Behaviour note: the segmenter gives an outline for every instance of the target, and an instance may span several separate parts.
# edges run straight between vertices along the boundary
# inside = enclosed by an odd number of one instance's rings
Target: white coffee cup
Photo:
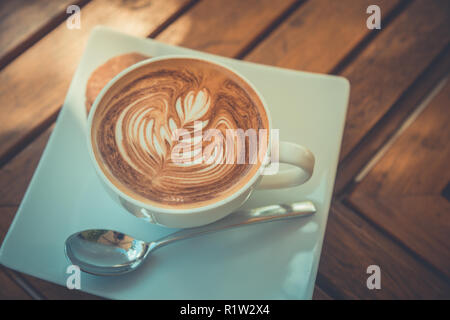
[[[245,81],[256,93],[262,103],[267,116],[269,125],[268,135],[269,147],[273,142],[272,124],[269,110],[263,97],[247,78],[228,66],[206,59],[182,55],[171,55],[153,58],[142,61],[126,69],[117,75],[105,86],[97,97],[90,111],[88,119],[88,137],[87,141],[90,157],[97,173],[109,194],[127,210],[134,215],[149,222],[168,227],[179,228],[186,228],[200,226],[214,222],[237,210],[249,197],[255,189],[273,189],[297,186],[306,182],[312,176],[315,161],[314,156],[307,148],[290,142],[279,142],[278,154],[279,162],[293,165],[292,169],[265,176],[271,159],[271,147],[267,148],[263,163],[255,174],[249,179],[245,185],[224,199],[198,208],[180,209],[160,207],[143,202],[132,197],[121,190],[112,182],[108,178],[103,171],[94,153],[91,136],[94,116],[98,106],[113,85],[120,80],[127,74],[132,71],[157,61],[172,59],[195,59],[218,65],[230,71]]]

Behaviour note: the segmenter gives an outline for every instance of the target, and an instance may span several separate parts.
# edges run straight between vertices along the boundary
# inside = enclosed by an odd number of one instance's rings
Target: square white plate
[[[64,241],[71,233],[90,228],[107,228],[119,230],[145,240],[150,240],[175,231],[146,223],[126,212],[112,201],[103,189],[89,160],[86,143],[85,87],[89,76],[95,68],[113,56],[129,52],[138,52],[152,56],[171,54],[186,54],[209,58],[230,65],[252,81],[266,99],[272,115],[274,128],[280,128],[280,139],[298,143],[311,149],[317,158],[314,176],[305,185],[288,189],[255,192],[244,207],[249,208],[278,203],[288,203],[307,199],[315,201],[318,213],[309,218],[257,225],[205,236],[174,244],[155,252],[139,270],[119,277],[97,277],[82,273],[80,289],[93,294],[114,299],[308,299],[312,297],[336,172],[349,95],[349,81],[338,77],[294,71],[239,61],[161,43],[154,40],[131,37],[99,26],[92,33],[86,49],[73,79],[55,128],[0,251],[0,262],[7,267],[65,286],[69,274],[65,273],[69,263],[64,254]]]

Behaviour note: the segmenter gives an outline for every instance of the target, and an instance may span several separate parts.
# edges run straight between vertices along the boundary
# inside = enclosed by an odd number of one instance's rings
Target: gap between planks
[[[419,105],[432,90],[448,75],[450,66],[450,47],[448,44],[433,60],[396,101],[390,109],[378,122],[358,143],[345,158],[341,159],[336,180],[335,189],[335,194],[337,199],[342,199],[355,187],[354,182],[354,178],[378,151],[389,139],[414,110],[416,105]]]
[[[352,182],[356,184],[363,180],[371,170],[386,153],[389,149],[401,135],[416,119],[426,108],[430,103],[435,96],[443,89],[449,79],[448,75],[438,83],[433,89],[419,104],[415,109],[404,121],[392,136],[380,149],[367,163],[356,175]]]
[[[329,73],[333,75],[338,75],[342,73],[356,58],[381,32],[412,3],[412,0],[402,0],[386,17],[382,16],[381,21],[381,29],[375,29],[371,32],[366,35],[353,49],[336,64]]]
[[[166,19],[163,23],[147,36],[147,38],[155,38],[174,22],[188,11],[192,9],[196,4],[200,2],[200,0],[192,0],[180,8],[173,14]]]
[[[416,261],[435,274],[446,283],[450,285],[450,279],[442,271],[437,268],[432,264],[420,256],[420,255],[410,248],[402,241],[387,231],[381,226],[364,214],[355,206],[351,202],[344,198],[343,200],[338,200],[343,206],[352,211],[376,230],[384,237],[392,242],[403,250],[415,259]]]
[[[40,28],[35,31],[25,40],[12,49],[4,56],[0,58],[0,71],[10,63],[24,52],[38,42],[62,23],[67,19],[68,15],[65,8],[64,10],[59,13],[54,17],[48,21]],[[92,0],[79,0],[72,4],[79,6],[81,10],[82,8]]]
[[[450,76],[446,69],[442,73],[435,68],[442,68],[447,69],[445,61],[448,53],[448,45],[430,64],[424,71],[405,92],[407,97],[413,97],[415,100],[410,108],[405,112],[403,105],[410,99],[403,96],[396,101],[392,109],[397,113],[400,111],[406,113],[402,120],[398,121],[398,125],[378,147],[360,169],[356,171],[346,184],[337,192],[336,201],[340,203],[352,211],[365,221],[378,232],[408,253],[419,263],[449,283],[449,278],[433,265],[424,259],[398,239],[365,215],[354,206],[345,198],[371,170],[401,135],[417,118],[426,108],[430,103],[434,97],[442,91],[449,80]],[[411,90],[417,89],[417,86],[427,88],[421,96],[415,98]],[[384,116],[374,128],[380,129],[379,124],[386,123],[388,119]],[[364,137],[373,140],[373,130]],[[361,150],[360,143],[352,152]],[[342,160],[341,164],[351,158],[351,153],[350,156]],[[430,85],[425,84],[431,81]]]
[[[243,49],[237,54],[233,57],[236,59],[242,60],[254,49],[261,43],[275,30],[295,12],[305,3],[308,1],[306,0],[300,0],[295,2],[290,6],[276,18],[258,35],[247,45],[243,47]]]

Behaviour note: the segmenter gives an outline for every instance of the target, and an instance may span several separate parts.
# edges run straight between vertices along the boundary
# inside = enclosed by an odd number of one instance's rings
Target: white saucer
[[[303,186],[287,189],[255,192],[244,207],[249,208],[278,203],[288,203],[308,199],[314,201],[318,209],[317,215],[307,218],[247,227],[206,236],[171,245],[157,252],[139,269],[133,273],[114,278],[104,278],[81,274],[81,289],[92,294],[115,299],[311,299],[313,291],[333,188],[349,95],[349,84],[344,78],[288,70],[234,60],[165,44],[149,39],[136,38],[101,27],[94,30],[74,77],[56,125],[36,171],[0,250],[0,262],[7,267],[62,285],[66,284],[69,263],[64,254],[64,241],[71,233],[90,228],[107,228],[119,230],[147,241],[172,232],[174,230],[146,223],[126,212],[112,201],[101,186],[88,157],[86,142],[85,88],[88,77],[95,68],[113,56],[129,52],[138,52],[152,56],[171,54],[187,54],[206,57],[230,65],[252,81],[263,95],[271,111],[274,128],[280,128],[280,139],[301,144],[312,150],[316,157],[316,166],[313,178]]]

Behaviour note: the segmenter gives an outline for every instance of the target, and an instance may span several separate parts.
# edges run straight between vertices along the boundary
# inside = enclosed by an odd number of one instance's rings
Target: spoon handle
[[[206,234],[225,230],[237,227],[272,221],[282,220],[307,216],[314,214],[316,211],[315,205],[310,201],[303,201],[290,204],[271,205],[250,210],[243,210],[235,212],[224,218],[216,222],[200,227],[185,229],[171,234],[153,242],[151,245],[153,250],[174,242]]]

